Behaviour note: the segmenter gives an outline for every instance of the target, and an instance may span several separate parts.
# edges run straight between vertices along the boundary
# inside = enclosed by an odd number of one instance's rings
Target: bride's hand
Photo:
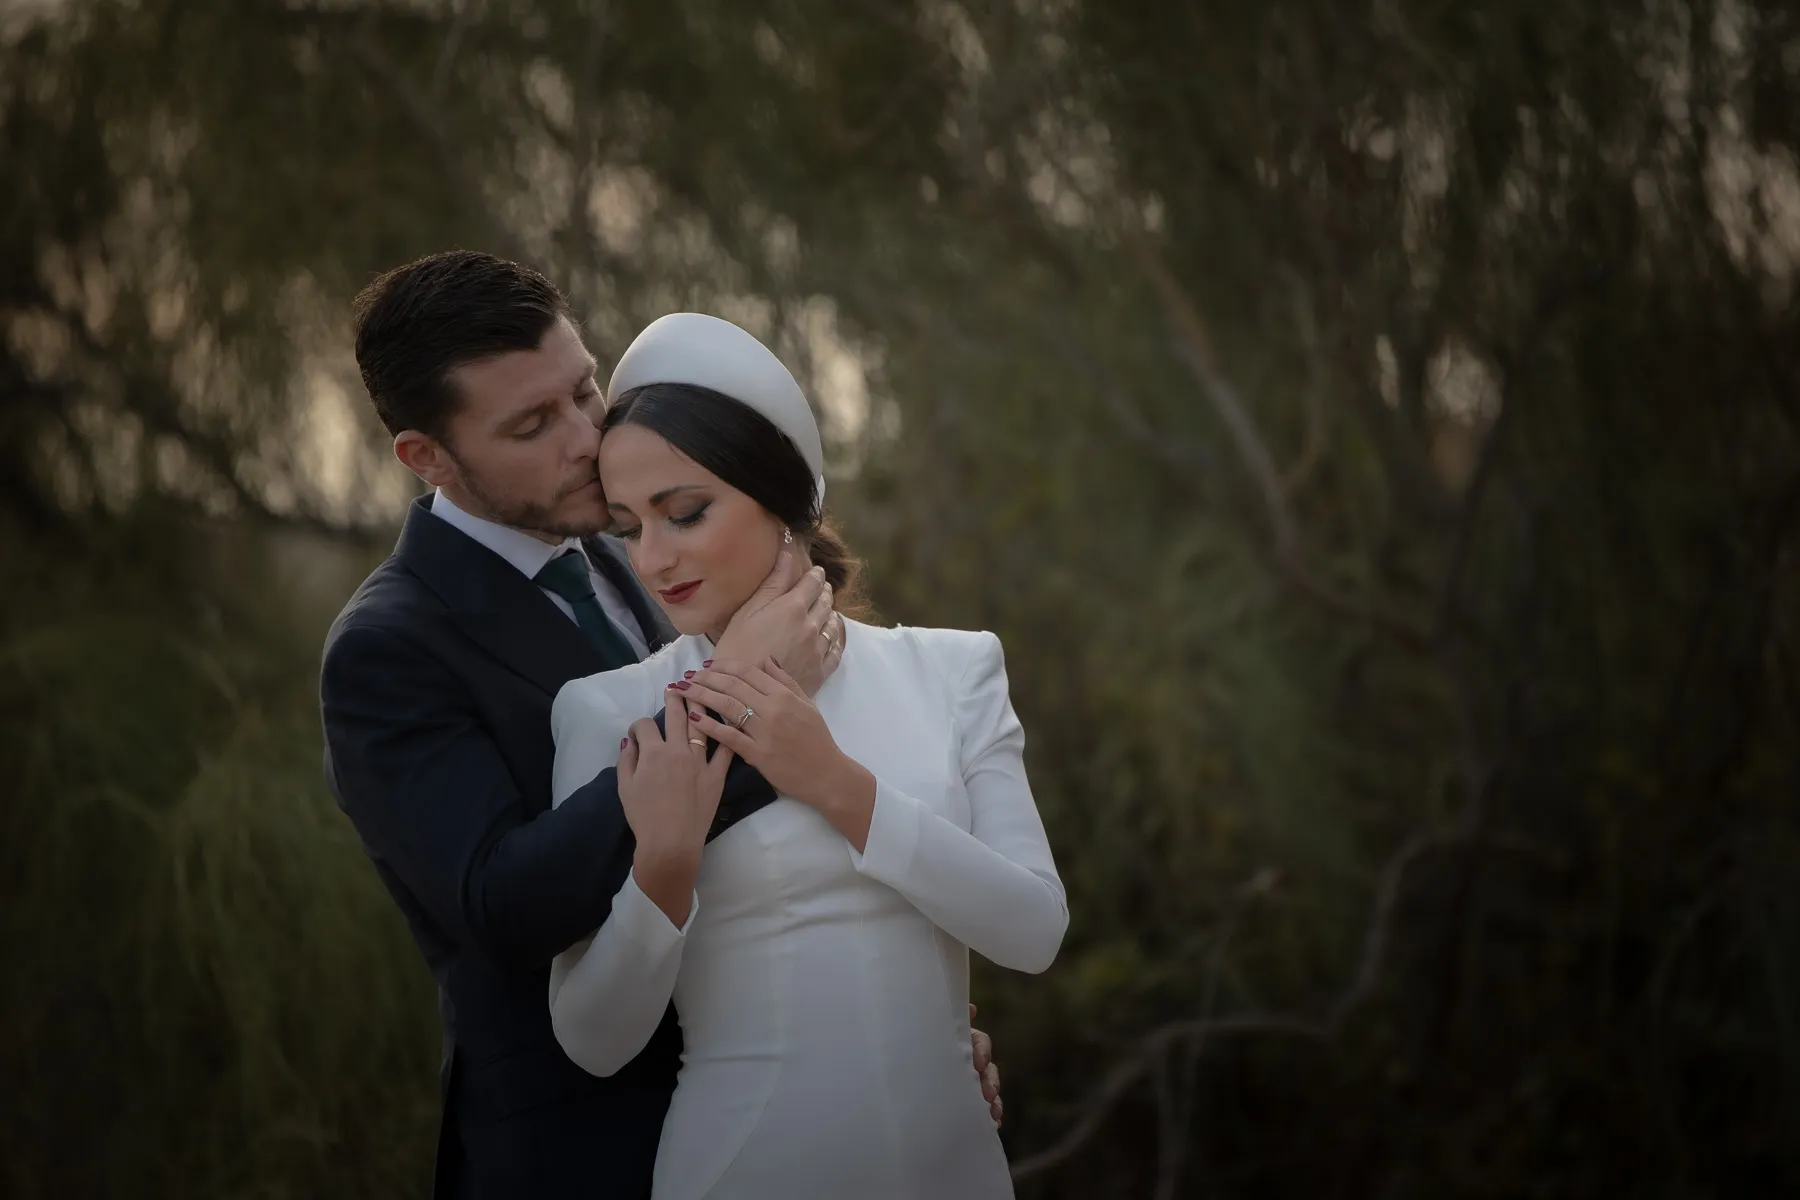
[[[719,638],[714,657],[720,664],[737,669],[772,657],[786,664],[806,695],[815,694],[836,667],[843,650],[846,632],[841,617],[833,611],[832,591],[821,568],[810,567],[794,548],[786,547],[777,556],[775,566],[748,601],[739,608]]]
[[[851,813],[873,805],[874,779],[867,770],[844,754],[836,744],[819,711],[800,685],[771,659],[757,666],[719,667],[697,673],[693,679],[675,684],[689,699],[691,724],[754,766],[777,791],[820,810],[835,824],[847,804]],[[867,818],[862,819],[863,838],[847,833],[857,845],[866,837]],[[725,720],[721,721],[701,708],[710,709]]]
[[[665,712],[666,736],[649,717],[636,722],[621,745],[618,766],[619,802],[637,843],[633,869],[640,889],[680,928],[690,911],[690,894],[706,835],[716,812],[732,753],[722,746],[708,762],[704,740],[687,718],[688,706],[679,693],[671,693]]]

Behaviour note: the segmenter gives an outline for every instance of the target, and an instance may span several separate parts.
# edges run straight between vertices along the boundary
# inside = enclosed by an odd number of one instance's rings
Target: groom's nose
[[[572,420],[564,422],[569,431],[564,447],[570,461],[577,464],[596,460],[600,440],[600,432],[579,407],[574,407]]]

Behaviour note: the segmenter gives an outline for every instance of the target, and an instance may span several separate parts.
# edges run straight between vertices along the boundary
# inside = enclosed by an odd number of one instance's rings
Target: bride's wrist
[[[872,773],[859,762],[840,752],[837,760],[830,769],[817,775],[818,784],[806,801],[834,822],[846,810],[852,812],[871,807],[877,783]]]
[[[677,929],[685,922],[699,866],[699,852],[674,849],[665,850],[640,844],[634,858],[632,874],[640,891],[668,916]]]
[[[642,889],[653,884],[678,887],[685,882],[691,884],[698,871],[700,856],[698,849],[678,848],[664,848],[640,845],[634,855],[633,870]]]
[[[875,777],[866,767],[847,756],[841,756],[841,763],[821,780],[820,793],[815,807],[858,853],[864,852],[873,815],[877,784]]]

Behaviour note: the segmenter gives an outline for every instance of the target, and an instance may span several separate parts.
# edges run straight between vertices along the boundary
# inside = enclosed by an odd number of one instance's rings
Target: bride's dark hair
[[[847,616],[867,615],[868,606],[862,583],[862,566],[816,502],[813,474],[795,444],[761,413],[722,392],[692,384],[656,383],[633,388],[619,396],[608,408],[600,425],[601,433],[626,425],[639,425],[662,437],[681,453],[760,504],[792,531],[801,550],[824,572],[833,589],[835,608]]]

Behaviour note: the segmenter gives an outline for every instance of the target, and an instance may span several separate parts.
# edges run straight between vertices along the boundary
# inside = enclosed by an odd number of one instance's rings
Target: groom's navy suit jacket
[[[438,982],[445,1033],[444,1102],[434,1194],[440,1200],[647,1196],[662,1121],[675,1083],[682,1041],[672,1008],[640,1057],[612,1077],[592,1077],[568,1060],[553,1037],[547,1004],[548,968],[553,956],[602,925],[629,871],[634,847],[610,769],[551,809],[553,750],[548,713],[557,690],[570,680],[614,668],[541,590],[501,557],[430,513],[425,499],[413,504],[394,554],[368,577],[334,623],[324,649],[321,690],[328,779]],[[612,541],[588,541],[589,558],[627,600],[652,650],[674,636]],[[759,774],[734,762],[712,835],[775,797]]]

